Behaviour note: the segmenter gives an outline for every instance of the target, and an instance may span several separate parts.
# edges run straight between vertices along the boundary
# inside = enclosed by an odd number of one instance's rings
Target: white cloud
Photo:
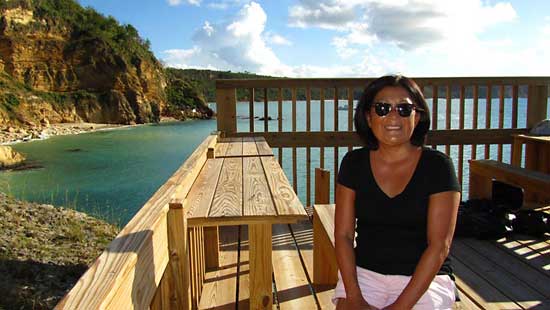
[[[167,0],[168,4],[171,6],[177,6],[181,4],[182,4],[183,0]],[[187,0],[184,2],[186,2],[191,5],[200,6],[201,0]]]
[[[271,49],[267,46],[264,33],[267,16],[259,4],[254,1],[243,6],[239,12],[227,22],[217,24],[206,22],[203,27],[195,32],[193,39],[195,45],[192,49],[182,50],[170,50],[163,52],[166,56],[163,60],[170,66],[176,66],[180,68],[193,67],[207,67],[221,70],[244,71],[250,71],[255,73],[282,76],[292,76],[292,68],[283,64]]]
[[[461,1],[447,0],[404,0],[400,1],[380,0],[301,0],[299,4],[289,9],[289,25],[299,27],[317,27],[336,30],[347,33],[348,43],[363,44],[362,40],[372,42],[373,38],[386,42],[391,42],[403,49],[413,49],[434,43],[474,36],[492,26],[504,22],[513,21],[516,17],[516,12],[510,4],[501,2],[491,5],[479,0],[465,0]]]
[[[242,5],[248,1],[246,0],[223,0],[219,1],[215,1],[208,3],[208,7],[213,9],[224,10],[229,9],[227,8]]]
[[[268,32],[265,36],[266,41],[274,45],[282,45],[291,46],[292,44],[292,42],[286,38],[278,34]]]

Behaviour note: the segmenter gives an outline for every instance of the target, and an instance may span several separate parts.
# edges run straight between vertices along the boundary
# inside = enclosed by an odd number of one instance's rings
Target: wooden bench
[[[492,160],[470,160],[469,198],[491,198],[492,184],[493,179],[498,180],[516,186],[523,188],[526,194],[524,204],[529,207],[545,205],[550,204],[550,174],[534,171]],[[533,197],[537,197],[537,201],[529,201],[527,197]]]
[[[550,234],[546,234],[543,239],[537,240],[528,236],[516,235],[493,241],[485,241],[466,238],[454,239],[450,257],[453,261],[456,283],[461,301],[454,304],[454,309],[550,309],[550,243]],[[335,204],[315,204],[314,209],[313,227],[314,241],[313,253],[314,259],[314,284],[336,285],[337,280],[337,267],[334,249],[334,224]],[[550,206],[540,210],[550,213]]]

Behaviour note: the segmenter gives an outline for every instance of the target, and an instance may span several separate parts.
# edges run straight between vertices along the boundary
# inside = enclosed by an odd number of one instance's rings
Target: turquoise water
[[[47,140],[16,144],[15,149],[26,154],[29,159],[44,168],[22,171],[0,172],[0,191],[9,193],[18,198],[61,206],[69,206],[122,225],[126,224],[129,220],[151,196],[175,171],[204,139],[209,134],[216,129],[216,120],[198,120],[192,121],[148,125],[69,136],[54,137]],[[306,203],[305,179],[307,172],[305,163],[306,149],[300,147],[297,151],[297,165],[298,195],[302,202]],[[239,103],[237,107],[238,131],[249,131],[248,103]],[[306,102],[297,102],[297,131],[306,130]],[[313,101],[311,108],[311,131],[319,131],[320,105],[318,101]],[[333,118],[334,104],[328,99],[325,103],[325,130],[334,130]],[[292,184],[292,151],[286,148],[283,152],[283,168]],[[291,131],[291,101],[283,103],[283,131]],[[325,153],[325,166],[334,177],[333,148],[326,148]],[[311,175],[313,179],[315,167],[320,167],[319,148],[311,148]],[[526,99],[520,99],[518,127],[525,127]],[[491,127],[498,127],[498,100],[492,100],[492,112]],[[506,99],[504,128],[511,128],[511,101]],[[471,128],[472,118],[471,100],[466,100],[465,128]],[[485,101],[479,100],[479,128],[485,127]],[[444,128],[445,103],[441,99],[438,106],[440,115],[438,122],[439,128]],[[339,111],[339,130],[347,130],[347,111]],[[453,108],[451,128],[458,128],[458,109]],[[255,116],[264,116],[263,103],[255,103]],[[268,115],[277,118],[277,104],[270,104]],[[255,131],[263,131],[264,122],[255,120]],[[451,154],[456,166],[458,147],[451,147]],[[277,121],[269,121],[269,131],[277,131]],[[510,148],[505,146],[504,151],[505,160],[509,159]],[[343,157],[348,148],[339,148],[339,159]],[[496,158],[496,146],[492,146],[490,158]],[[480,145],[477,150],[478,158],[483,157],[483,149]],[[470,147],[464,149],[465,158],[470,158]],[[457,107],[458,101],[453,99],[453,106]],[[347,101],[341,100],[338,105],[344,105]],[[467,165],[465,160],[465,175],[467,175]],[[467,190],[467,183],[462,184]]]
[[[103,131],[70,136],[58,136],[46,140],[12,145],[16,150],[25,153],[30,161],[44,167],[39,169],[5,172],[0,173],[0,190],[11,194],[19,198],[62,206],[69,206],[106,219],[112,222],[124,225],[151,196],[173,173],[216,126],[215,120],[193,121],[147,125],[115,130]]]

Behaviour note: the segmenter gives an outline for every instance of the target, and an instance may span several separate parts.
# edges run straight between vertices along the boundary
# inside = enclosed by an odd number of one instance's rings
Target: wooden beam
[[[362,146],[363,144],[358,135],[354,132],[345,131],[341,132],[307,132],[285,132],[277,133],[273,132],[267,133],[254,133],[253,136],[263,136],[271,147],[326,147],[349,146]],[[517,129],[485,129],[443,130],[429,131],[426,145],[448,145],[471,144],[510,144],[514,141],[512,135],[517,134],[523,134],[527,133],[527,129],[523,128]],[[247,133],[235,133],[236,138],[251,135]]]
[[[228,136],[237,131],[236,122],[236,89],[217,89],[216,92],[217,121],[217,130],[223,132]]]
[[[186,233],[187,227],[182,201],[174,201],[169,204],[169,209],[167,219],[168,241],[169,253],[170,257],[169,264],[172,275],[173,288],[174,290],[173,294],[175,298],[175,303],[176,309],[190,309],[190,298],[189,287],[190,275],[187,260],[188,254]]]

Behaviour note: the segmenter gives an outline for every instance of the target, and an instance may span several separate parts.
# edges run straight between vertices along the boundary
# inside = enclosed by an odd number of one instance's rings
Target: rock
[[[8,146],[0,146],[0,169],[5,169],[15,167],[20,165],[26,160],[25,156],[17,152],[10,147]]]

